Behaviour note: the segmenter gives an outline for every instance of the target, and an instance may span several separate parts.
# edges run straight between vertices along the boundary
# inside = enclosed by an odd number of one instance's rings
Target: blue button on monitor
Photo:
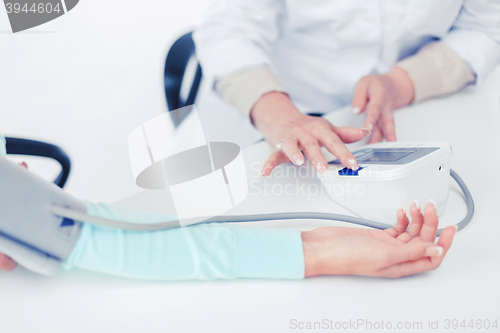
[[[338,174],[341,176],[357,176],[359,175],[358,172],[367,167],[359,167],[359,169],[357,170],[353,170],[346,167],[338,171]]]

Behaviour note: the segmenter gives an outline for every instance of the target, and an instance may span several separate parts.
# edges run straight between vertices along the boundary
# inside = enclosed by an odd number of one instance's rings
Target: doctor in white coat
[[[500,0],[236,0],[213,0],[200,26],[194,34],[197,53],[205,75],[211,81],[213,89],[228,104],[241,111],[241,126],[235,126],[233,117],[221,114],[212,118],[224,126],[225,116],[230,124],[224,130],[230,134],[237,127],[238,143],[242,144],[241,136],[248,137],[248,145],[255,139],[251,123],[261,132],[265,139],[278,149],[263,166],[263,175],[267,176],[280,163],[292,162],[300,166],[307,157],[320,173],[326,170],[326,161],[319,148],[324,147],[338,158],[344,165],[353,169],[359,168],[356,160],[343,143],[357,141],[369,135],[371,142],[396,140],[393,117],[393,111],[403,106],[433,97],[455,92],[467,85],[479,83],[500,60]],[[338,127],[321,118],[309,116],[308,112],[328,112],[351,103],[353,116],[366,115],[363,128]]]

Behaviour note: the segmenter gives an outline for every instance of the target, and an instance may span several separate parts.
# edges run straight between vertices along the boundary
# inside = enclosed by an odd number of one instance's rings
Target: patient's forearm
[[[93,225],[88,223],[84,225],[80,238],[70,257],[63,266],[68,269],[74,267],[125,277],[153,280],[204,280],[246,278],[299,279],[305,276],[326,275],[353,275],[397,277],[432,270],[439,266],[451,244],[457,227],[445,227],[436,245],[434,241],[438,224],[435,206],[427,204],[424,216],[415,204],[410,209],[412,220],[411,226],[404,210],[400,210],[397,215],[397,222],[393,228],[385,230],[372,230],[356,228],[324,227],[307,231],[229,226],[224,224],[204,224],[151,232],[137,232]],[[157,214],[88,203],[88,214],[129,222],[136,221],[157,222],[175,218],[171,215]]]
[[[300,230],[251,228],[218,224],[207,224],[150,232],[135,232],[93,225],[85,223],[80,239],[72,254],[65,264],[65,268],[80,268],[125,277],[154,280],[202,280],[248,278],[271,278],[298,279],[304,277],[304,260]],[[159,222],[174,216],[156,214],[89,203],[88,214],[125,221]]]

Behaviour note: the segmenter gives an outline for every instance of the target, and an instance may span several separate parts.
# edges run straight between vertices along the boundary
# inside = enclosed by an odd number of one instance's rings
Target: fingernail
[[[368,128],[362,127],[361,129],[365,131],[365,136],[369,136],[371,133],[371,132]]]
[[[436,201],[434,199],[430,199],[430,201],[429,201],[434,207],[436,210]]]
[[[269,175],[271,167],[267,166],[269,167],[265,167],[262,171],[262,176],[264,177]]]
[[[403,213],[402,214],[406,215],[406,212],[404,208],[402,208],[399,210]]]
[[[300,166],[304,163],[304,161],[300,155],[298,154],[294,154],[293,157],[294,163]]]
[[[361,109],[358,107],[352,107],[351,111],[352,113],[352,114],[356,115],[360,113]]]
[[[325,172],[326,171],[326,167],[320,162],[318,162],[316,166],[316,168],[317,172],[321,174]]]
[[[421,209],[420,205],[417,199],[416,201],[415,199],[414,204],[415,202],[415,206],[419,211]]]
[[[458,226],[459,225],[455,224],[451,226],[455,228],[455,232],[459,231],[458,230]]]
[[[20,165],[26,168],[28,168],[27,164],[23,161],[23,162],[20,163]]]
[[[426,249],[424,256],[427,257],[437,257],[442,255],[443,253],[443,248],[438,246],[434,246],[436,247],[430,247]]]
[[[358,170],[359,168],[358,164],[357,164],[356,160],[352,159],[351,159],[349,160],[348,161],[349,165],[350,165],[352,170]]]
[[[367,128],[368,130],[368,135],[370,135],[372,131],[373,127],[373,124],[369,124]]]

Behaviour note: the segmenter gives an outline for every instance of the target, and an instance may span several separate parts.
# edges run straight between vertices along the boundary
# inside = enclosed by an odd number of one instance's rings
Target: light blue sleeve
[[[123,277],[154,280],[205,280],[246,278],[299,279],[304,277],[304,258],[300,230],[262,229],[222,224],[206,224],[149,232],[127,231],[85,223],[79,240],[70,257],[63,266],[68,269],[75,267]],[[157,222],[176,219],[174,216],[113,207],[103,204],[87,203],[88,214],[129,222]]]
[[[0,156],[5,156],[6,154],[6,141],[4,136],[0,133]]]

